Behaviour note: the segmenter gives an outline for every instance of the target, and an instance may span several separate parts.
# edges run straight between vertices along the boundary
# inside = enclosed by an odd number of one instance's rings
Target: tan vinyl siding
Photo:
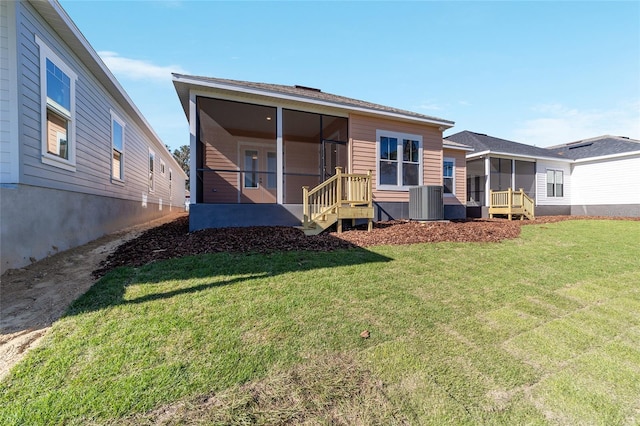
[[[376,130],[385,130],[395,132],[421,135],[423,139],[423,185],[442,185],[442,132],[437,127],[373,117],[351,114],[349,120],[349,129],[351,152],[351,172],[356,173],[365,173],[370,169],[373,175],[374,201],[409,202],[409,191],[397,191],[377,190],[376,185],[377,176],[376,141]]]
[[[459,204],[466,205],[466,151],[444,149],[443,152],[445,158],[453,158],[455,161],[455,168],[454,172],[455,176],[455,196],[444,196],[444,204],[452,205],[455,204]]]

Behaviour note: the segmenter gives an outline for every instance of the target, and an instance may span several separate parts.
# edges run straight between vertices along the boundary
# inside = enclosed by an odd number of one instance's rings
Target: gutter
[[[541,160],[556,161],[563,162],[572,163],[576,160],[571,159],[539,156],[529,156],[523,155],[504,152],[495,152],[490,150],[486,150],[481,152],[471,154],[467,154],[466,158],[469,159],[481,157],[487,155],[497,155],[512,158],[518,158],[532,160]]]

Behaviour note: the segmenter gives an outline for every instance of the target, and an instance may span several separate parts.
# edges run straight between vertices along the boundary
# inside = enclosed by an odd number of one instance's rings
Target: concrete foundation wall
[[[172,212],[185,210],[180,207],[164,205],[161,210],[159,205],[150,203],[144,208],[141,202],[24,185],[13,185],[0,188],[0,274],[9,269],[22,267],[31,263],[32,259],[39,260],[57,252],[66,250],[86,243],[107,234],[118,231],[130,226],[147,222]]]
[[[554,206],[546,205],[535,205],[535,216],[543,216],[566,215],[571,215],[571,205],[558,205]]]
[[[628,204],[624,205],[571,205],[571,214],[581,216],[581,215],[592,216],[602,216],[625,217],[640,217],[640,204]]]
[[[190,215],[190,231],[211,228],[236,227],[259,226],[300,226],[302,223],[302,205],[255,204],[193,204],[189,206]]]

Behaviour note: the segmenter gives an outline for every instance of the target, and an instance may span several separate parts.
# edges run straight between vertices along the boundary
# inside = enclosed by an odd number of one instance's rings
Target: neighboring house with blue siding
[[[113,75],[56,0],[38,1],[1,2],[0,49],[1,78],[0,127],[0,245],[1,271],[27,265],[32,261],[87,242],[108,233],[157,218],[170,212],[184,209],[186,175]]]

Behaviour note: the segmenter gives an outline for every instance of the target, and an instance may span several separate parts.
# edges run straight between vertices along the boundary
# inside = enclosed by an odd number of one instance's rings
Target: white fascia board
[[[377,115],[425,123],[442,127],[445,130],[454,126],[454,122],[426,119],[397,113],[389,112],[326,101],[265,90],[264,89],[250,88],[234,85],[212,82],[204,82],[200,80],[187,78],[173,75],[173,80],[196,86],[205,87],[215,89],[232,91],[255,95],[268,97],[291,101],[300,102],[351,111]]]
[[[443,148],[444,148],[452,150],[457,150],[470,152],[474,151],[473,148],[467,147],[463,147],[450,145],[443,143]]]
[[[640,151],[629,151],[631,152],[620,153],[607,155],[596,157],[591,157],[580,159],[574,160],[575,163],[580,163],[605,160],[614,159],[630,156],[640,155]]]
[[[479,157],[483,157],[485,155],[490,153],[489,149],[484,151],[478,152],[477,153],[475,152],[467,154],[466,157],[467,159],[471,159]]]
[[[55,0],[47,0],[46,2],[36,1],[30,1],[30,3],[37,11],[49,5],[55,12],[64,25],[65,29],[51,22],[48,23],[62,34],[59,35],[69,44],[65,36],[74,38],[82,47],[85,51],[73,51],[89,69],[103,86],[108,90],[115,99],[121,98],[126,103],[125,107],[129,107],[129,112],[133,117],[138,119],[139,123],[146,131],[158,148],[169,152],[171,160],[175,162],[175,166],[180,169],[179,165],[165,146],[163,142],[134,103],[109,69],[60,4]],[[89,66],[89,61],[93,62],[94,67]],[[40,14],[44,17],[47,14]]]
[[[572,163],[575,161],[571,159],[540,156],[528,156],[503,152],[499,152],[487,150],[477,153],[467,154],[466,158],[469,159],[487,155],[492,156],[499,156],[501,157],[517,159],[533,161],[538,160],[556,161],[561,162]]]

